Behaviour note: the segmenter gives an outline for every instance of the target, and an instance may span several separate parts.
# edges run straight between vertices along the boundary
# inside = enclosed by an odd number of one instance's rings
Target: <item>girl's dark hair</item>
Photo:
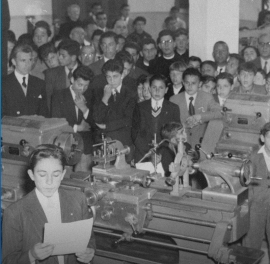
[[[44,144],[37,146],[37,147],[31,154],[29,158],[29,169],[33,171],[37,164],[40,160],[52,157],[53,158],[59,160],[64,170],[66,163],[66,156],[62,148],[52,144]]]

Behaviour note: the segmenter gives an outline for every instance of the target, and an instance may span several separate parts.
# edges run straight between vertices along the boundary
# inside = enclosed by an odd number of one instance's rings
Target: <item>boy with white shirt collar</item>
[[[187,64],[182,60],[172,63],[169,68],[170,72],[171,83],[168,86],[168,90],[166,94],[165,95],[165,99],[169,100],[172,95],[178,94],[185,91],[185,89],[183,85],[183,78],[182,80],[183,73],[187,68]]]
[[[66,190],[59,188],[65,174],[66,157],[64,151],[60,147],[50,144],[45,144],[37,147],[32,153],[29,158],[29,170],[27,171],[32,181],[34,181],[36,188],[21,199],[7,207],[3,217],[2,238],[3,236],[2,259],[3,263],[27,263],[31,264],[40,262],[49,264],[56,263],[72,263],[76,264],[83,263],[90,263],[94,255],[95,249],[95,241],[93,232],[86,248],[75,254],[69,254],[65,256],[53,255],[54,244],[43,243],[44,227],[45,223],[68,223],[92,218],[92,213],[88,208],[86,199],[84,194],[78,191],[72,190]]]
[[[151,99],[143,101],[136,106],[133,117],[132,128],[132,137],[135,147],[135,164],[148,152],[150,148],[149,144],[151,144],[155,137],[158,144],[161,140],[161,136],[160,132],[162,127],[164,123],[171,122],[180,122],[180,117],[179,108],[175,104],[163,99],[168,89],[168,82],[165,76],[158,74],[152,76],[149,81],[150,85],[149,91],[151,95]]]
[[[221,73],[216,77],[217,87],[217,94],[215,94],[213,95],[215,100],[221,105],[219,106],[224,106],[225,103],[231,92],[233,88],[234,77],[230,73],[224,72],[222,73]]]
[[[52,117],[61,118],[66,118],[69,125],[73,127],[74,132],[78,132],[82,137],[84,144],[84,151],[81,158],[80,162],[77,163],[75,167],[75,171],[90,171],[91,167],[92,156],[93,135],[95,124],[93,120],[92,111],[92,104],[91,106],[92,98],[91,92],[88,88],[90,82],[93,80],[94,76],[93,72],[86,66],[79,66],[74,72],[71,80],[72,84],[68,88],[60,90],[53,94],[52,99]]]
[[[123,84],[123,79],[126,73],[124,71],[124,65],[122,61],[117,59],[111,59],[104,64],[102,68],[103,73],[105,76],[108,84],[104,86],[102,94],[96,93],[95,104],[93,110],[93,116],[96,123],[99,128],[101,133],[105,133],[107,137],[121,141],[125,145],[129,145],[132,149],[131,130],[132,117],[136,101],[136,95],[129,86]],[[133,154],[131,149],[131,153],[126,157],[127,162],[131,163],[132,156]]]
[[[185,93],[181,93],[173,96],[170,99],[170,101],[178,105],[180,110],[180,118],[182,123],[186,128],[188,139],[188,143],[194,148],[196,144],[200,143],[203,138],[207,125],[210,120],[222,118],[221,109],[218,103],[216,103],[212,95],[202,91],[198,89],[201,85],[201,73],[197,69],[189,68],[184,71],[183,76],[183,81],[185,88]]]
[[[269,242],[270,234],[269,224],[270,198],[270,123],[268,122],[262,127],[261,132],[260,138],[264,145],[260,148],[258,152],[252,155],[251,160],[254,167],[253,177],[263,178],[260,180],[253,180],[249,186],[250,219],[249,230],[243,240],[244,246],[257,249],[261,249],[263,239],[266,233],[267,240]],[[268,251],[270,247],[268,242]]]

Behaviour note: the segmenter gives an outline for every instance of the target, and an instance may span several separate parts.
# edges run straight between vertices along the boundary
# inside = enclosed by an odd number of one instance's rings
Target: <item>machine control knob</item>
[[[256,115],[257,118],[260,118],[262,116],[261,112],[257,112]]]
[[[232,153],[228,153],[228,158],[232,158],[233,157]]]
[[[102,220],[107,221],[109,221],[110,220],[113,213],[113,208],[111,207],[105,207],[103,211],[101,211],[101,216]]]
[[[227,112],[232,111],[232,109],[228,109],[228,108],[224,106],[223,108],[223,112]]]

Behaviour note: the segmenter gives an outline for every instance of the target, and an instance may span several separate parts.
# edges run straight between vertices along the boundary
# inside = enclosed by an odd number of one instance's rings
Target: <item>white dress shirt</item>
[[[36,187],[35,190],[38,199],[49,223],[60,223],[62,222],[61,217],[61,209],[60,205],[59,192],[57,191],[50,197],[49,198],[44,196]],[[58,256],[57,255],[59,264],[64,264],[64,256],[60,255],[62,256]],[[33,264],[36,262],[30,257],[30,263]]]
[[[152,98],[151,99],[151,105],[153,109],[157,110],[158,108],[162,108],[163,103],[164,99],[164,98],[161,99],[157,101]]]

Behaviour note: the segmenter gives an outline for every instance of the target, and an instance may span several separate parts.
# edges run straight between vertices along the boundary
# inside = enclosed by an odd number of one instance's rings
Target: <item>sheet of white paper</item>
[[[149,172],[152,173],[156,170],[154,170],[154,166],[152,162],[144,162],[140,163],[136,163],[135,166],[138,169],[151,171]],[[157,168],[157,173],[160,173],[163,178],[164,176],[164,171],[161,163],[158,163]]]
[[[62,255],[74,253],[82,252],[86,249],[91,236],[92,229],[93,223],[93,218],[69,223],[45,223],[44,239],[44,243],[54,244],[55,247],[52,255]]]

